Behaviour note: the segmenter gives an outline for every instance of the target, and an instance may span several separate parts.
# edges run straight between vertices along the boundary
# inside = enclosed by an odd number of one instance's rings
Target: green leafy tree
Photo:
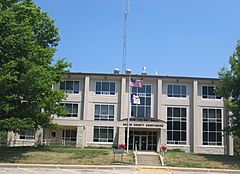
[[[58,33],[58,29],[55,25],[53,20],[46,13],[42,11],[40,7],[36,7],[35,3],[30,0],[0,0],[0,131],[18,131],[21,129],[30,129],[39,127],[50,127],[53,125],[52,120],[52,114],[62,115],[66,114],[65,108],[58,103],[65,97],[63,91],[55,90],[52,89],[52,85],[60,81],[60,74],[66,71],[65,69],[70,65],[63,59],[60,59],[53,65],[53,57],[60,38]]]
[[[228,115],[230,121],[229,125],[226,129],[227,133],[233,134],[235,136],[240,137],[240,42],[238,42],[236,48],[234,52],[230,57],[229,64],[230,62],[230,69],[229,69],[225,67],[220,70],[219,75],[220,81],[216,88],[216,93],[224,97],[224,100],[228,110],[229,116]]]

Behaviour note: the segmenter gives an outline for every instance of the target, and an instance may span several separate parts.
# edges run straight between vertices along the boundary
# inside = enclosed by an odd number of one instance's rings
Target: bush
[[[240,155],[240,138],[236,136],[234,136],[234,155]]]
[[[6,144],[7,140],[7,132],[0,131],[0,144]]]

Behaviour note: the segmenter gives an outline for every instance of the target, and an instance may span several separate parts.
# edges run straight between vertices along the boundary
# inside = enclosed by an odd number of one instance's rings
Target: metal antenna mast
[[[127,59],[126,61],[127,53],[127,19],[129,12],[129,0],[124,0],[124,27],[123,42],[123,48],[122,63],[122,72],[123,74],[126,68],[126,63]]]

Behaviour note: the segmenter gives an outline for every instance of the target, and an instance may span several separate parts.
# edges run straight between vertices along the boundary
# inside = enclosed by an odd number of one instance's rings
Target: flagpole
[[[129,151],[129,125],[131,113],[131,88],[130,83],[131,79],[131,75],[129,73],[129,80],[128,89],[129,93],[128,100],[129,98],[128,110],[127,125],[127,154]]]

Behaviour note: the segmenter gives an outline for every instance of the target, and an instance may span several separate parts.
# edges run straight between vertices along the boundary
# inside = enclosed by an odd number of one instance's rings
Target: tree
[[[0,0],[0,131],[18,131],[21,129],[29,129],[41,127],[45,128],[53,126],[52,119],[52,114],[61,115],[67,114],[64,107],[58,103],[65,97],[63,91],[55,90],[52,89],[52,85],[59,82],[61,73],[66,72],[65,67],[66,69],[69,65],[64,59],[60,59],[53,65],[53,57],[60,38],[58,33],[58,29],[54,24],[54,20],[49,17],[44,11],[43,13],[40,7],[36,7],[35,3],[30,0]]]
[[[216,93],[224,97],[224,100],[226,105],[229,112],[229,117],[230,123],[228,127],[226,129],[227,133],[230,133],[240,138],[240,42],[238,42],[236,48],[234,52],[230,57],[229,61],[230,65],[230,69],[229,69],[225,67],[220,70],[219,75],[220,81],[216,88]]]

